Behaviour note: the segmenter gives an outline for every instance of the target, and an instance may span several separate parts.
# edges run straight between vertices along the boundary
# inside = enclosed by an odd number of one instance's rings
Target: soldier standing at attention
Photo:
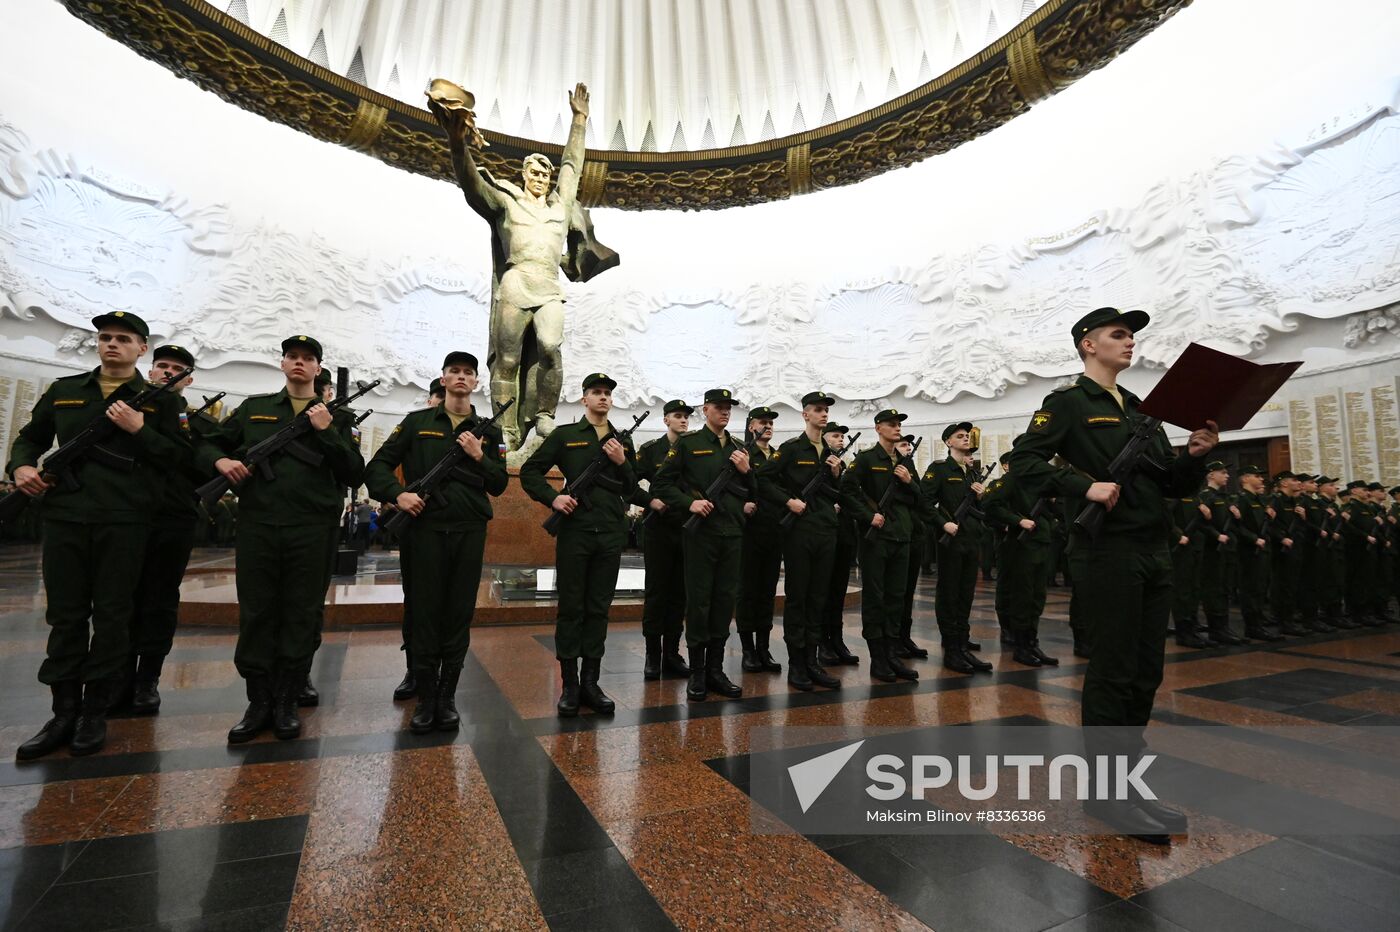
[[[840,665],[859,665],[859,658],[849,651],[842,638],[844,603],[850,576],[850,570],[855,560],[858,539],[854,519],[843,511],[839,502],[834,506],[837,514],[837,534],[830,579],[821,610],[821,639],[819,643],[819,662],[825,666]],[[823,430],[823,439],[834,454],[840,454],[847,442],[847,428],[841,425],[828,423]],[[841,461],[839,471],[843,477],[847,466],[845,461]]]
[[[1392,580],[1393,559],[1396,548],[1394,530],[1387,514],[1386,491],[1380,482],[1372,481],[1367,488],[1375,524],[1375,535],[1377,539],[1375,561],[1375,576],[1372,588],[1372,615],[1382,625],[1396,620],[1389,612],[1389,603],[1392,596]]]
[[[910,548],[910,561],[904,593],[900,630],[895,649],[896,656],[902,659],[928,659],[929,653],[912,640],[913,602],[920,572],[924,559],[926,530],[919,512],[914,512]],[[896,448],[901,456],[913,462],[915,436],[910,434],[902,436]]]
[[[408,655],[413,666],[418,701],[409,726],[416,735],[436,730],[457,730],[461,719],[454,703],[457,687],[470,642],[470,629],[476,602],[476,583],[480,580],[488,523],[494,515],[489,496],[498,496],[506,490],[508,476],[501,450],[503,435],[493,424],[479,438],[474,432],[485,418],[470,403],[478,382],[478,361],[471,353],[457,351],[446,354],[442,368],[442,381],[447,393],[443,405],[412,412],[396,427],[365,468],[365,483],[370,495],[414,516],[401,535],[401,552],[404,565],[404,600],[418,622],[412,629]],[[427,499],[405,487],[421,478],[451,451],[456,444],[468,457]],[[402,466],[403,481],[395,473]]]
[[[1198,609],[1200,602],[1200,572],[1211,509],[1201,501],[1197,492],[1166,501],[1171,521],[1173,584],[1171,618],[1176,643],[1181,646],[1203,649],[1217,646],[1198,628]]]
[[[161,702],[158,685],[164,661],[171,649],[178,619],[180,588],[194,544],[196,525],[203,515],[194,492],[198,475],[189,464],[165,474],[159,503],[154,510],[151,530],[147,541],[132,623],[127,674],[131,692],[117,701],[117,707],[128,705],[137,715],[158,713]],[[170,376],[195,365],[194,356],[183,347],[169,344],[155,348],[148,379],[156,385]],[[218,426],[218,421],[206,414],[195,415],[183,398],[183,391],[194,381],[191,375],[168,392],[177,397],[180,421],[194,441]]]
[[[782,531],[785,578],[784,638],[788,651],[788,684],[799,690],[810,691],[814,685],[837,689],[841,681],[824,670],[817,655],[823,610],[836,548],[840,468],[838,459],[826,444],[822,432],[835,399],[820,391],[807,393],[802,399],[803,433],[785,442],[756,470],[760,497],[772,507],[797,516],[788,528]],[[814,494],[804,499],[801,494],[817,473],[825,473]]]
[[[427,407],[436,407],[442,404],[445,399],[445,390],[441,378],[434,378],[430,384],[427,403]]]
[[[981,537],[986,531],[974,508],[968,510],[961,524],[954,522],[955,513],[967,495],[981,497],[985,487],[975,479],[972,455],[972,423],[961,422],[947,426],[942,433],[943,442],[948,446],[949,454],[945,460],[932,463],[925,472],[922,483],[923,509],[926,520],[951,538],[947,543],[939,541],[936,610],[946,668],[965,673],[991,671],[992,665],[976,656],[969,643],[969,619],[976,587]]]
[[[699,528],[684,534],[684,557],[686,588],[686,633],[690,671],[686,697],[693,701],[704,701],[710,692],[728,698],[740,698],[742,690],[728,679],[723,668],[724,650],[738,593],[744,516],[755,509],[756,485],[748,452],[726,430],[734,400],[728,389],[711,389],[704,394],[704,426],[679,438],[658,471],[655,484],[657,496],[672,510],[699,518]],[[724,491],[713,501],[705,497],[708,489],[726,469],[732,472]]]
[[[556,713],[564,718],[578,715],[580,702],[597,713],[612,714],[616,705],[601,689],[598,682],[604,653],[609,610],[614,598],[622,551],[627,539],[626,507],[635,489],[634,452],[629,441],[620,441],[608,417],[616,382],[602,373],[589,374],[582,382],[584,415],[578,422],[554,429],[519,470],[521,486],[531,498],[566,516],[556,538],[558,609],[555,638],[562,685]],[[608,461],[583,503],[569,492],[568,484],[559,492],[546,480],[546,473],[556,465],[569,483],[602,455]]]
[[[783,512],[760,499],[746,522],[743,535],[741,580],[735,620],[742,647],[742,669],[746,672],[781,672],[781,666],[773,658],[769,647],[777,585],[782,565],[783,537],[778,524]],[[771,441],[777,412],[763,405],[750,410],[747,417],[746,434],[749,439],[746,448],[755,476],[772,454]]]
[[[1258,466],[1241,466],[1239,473],[1240,492],[1235,503],[1241,514],[1235,529],[1238,555],[1240,605],[1247,637],[1268,642],[1282,641],[1283,637],[1268,626],[1265,608],[1268,589],[1268,541],[1265,536],[1265,523],[1270,521],[1264,496],[1264,473]]]
[[[1298,598],[1300,625],[1315,633],[1330,633],[1337,630],[1320,612],[1323,587],[1320,577],[1322,565],[1328,561],[1325,545],[1326,539],[1327,505],[1318,495],[1319,475],[1299,475],[1299,500],[1304,513],[1300,520],[1296,544],[1298,549],[1299,573]]]
[[[236,581],[241,621],[234,663],[246,683],[249,705],[242,720],[229,731],[229,743],[247,742],[270,725],[278,739],[296,738],[302,727],[296,708],[316,647],[345,488],[359,485],[365,463],[352,436],[352,415],[342,408],[333,415],[317,397],[313,381],[321,368],[322,348],[318,341],[304,334],[283,340],[281,366],[286,384],[278,393],[251,396],[203,439],[196,457],[201,466],[220,473],[237,489],[241,500],[236,535]],[[241,460],[250,447],[276,433],[305,412],[313,430],[298,440],[302,452],[289,451],[270,462],[274,478],[252,473]]]
[[[1045,606],[1048,577],[1046,565],[1049,558],[1051,534],[1050,519],[1044,512],[1032,518],[1037,499],[1013,476],[1009,452],[1003,455],[1003,474],[984,495],[983,502],[988,518],[1007,527],[1001,547],[997,583],[998,602],[1002,602],[1002,593],[1006,593],[1004,604],[1013,639],[1013,659],[1018,663],[1033,667],[1058,665],[1058,659],[1046,655],[1039,646],[1038,625]]]
[[[680,399],[667,401],[663,408],[663,418],[667,431],[665,435],[643,444],[637,449],[636,468],[638,487],[632,501],[651,513],[642,531],[645,568],[645,594],[642,627],[646,645],[644,679],[657,680],[664,675],[689,677],[690,669],[679,653],[685,610],[685,597],[682,528],[687,516],[684,512],[671,511],[652,489],[656,473],[679,438],[688,431],[688,420],[694,409]]]
[[[920,506],[920,489],[908,461],[901,458],[895,446],[903,436],[902,425],[908,416],[892,408],[877,412],[874,421],[879,442],[857,454],[842,477],[841,508],[853,517],[860,535],[876,528],[876,538],[862,541],[859,556],[863,589],[861,610],[863,633],[871,656],[870,676],[890,683],[899,678],[916,681],[919,673],[904,664],[895,652],[900,630],[914,513]],[[881,502],[893,482],[897,484],[881,511]]]
[[[1231,631],[1229,625],[1229,602],[1227,583],[1234,554],[1233,546],[1234,536],[1228,529],[1236,519],[1238,510],[1225,490],[1229,479],[1228,467],[1218,459],[1207,464],[1206,487],[1200,494],[1200,501],[1210,512],[1209,520],[1203,522],[1205,542],[1201,566],[1201,599],[1210,640],[1216,644],[1239,645],[1246,642]]]
[[[1275,492],[1270,504],[1275,516],[1271,525],[1272,550],[1271,555],[1271,604],[1273,615],[1281,633],[1288,636],[1304,636],[1312,632],[1296,622],[1298,575],[1300,566],[1298,558],[1298,538],[1303,531],[1304,516],[1298,494],[1299,484],[1294,472],[1284,470],[1274,476]]]
[[[17,760],[34,760],[67,745],[75,757],[95,753],[105,745],[107,711],[129,657],[129,632],[153,512],[160,502],[161,485],[171,473],[188,466],[191,448],[181,421],[179,399],[167,392],[137,409],[126,403],[148,387],[135,365],[147,349],[148,325],[134,313],[117,311],[93,317],[100,366],[89,372],[57,379],[45,390],[13,444],[7,470],[20,490],[30,497],[43,496],[42,570],[47,601],[46,620],[50,628],[45,659],[37,678],[51,689],[53,717],[15,752]],[[102,417],[119,429],[74,467],[73,484],[49,481],[36,466],[55,440],[62,445]]]
[[[1070,559],[1075,587],[1086,595],[1081,608],[1090,631],[1092,651],[1083,685],[1081,718],[1083,726],[1121,726],[1107,736],[1097,728],[1086,733],[1086,748],[1090,755],[1123,755],[1135,762],[1146,748],[1145,731],[1163,673],[1165,635],[1171,601],[1172,570],[1167,545],[1171,522],[1163,496],[1179,497],[1198,489],[1205,472],[1206,455],[1219,442],[1214,422],[1192,433],[1182,453],[1174,458],[1164,430],[1157,429],[1153,455],[1168,465],[1161,477],[1137,471],[1124,487],[1104,479],[1112,461],[1132,437],[1139,398],[1117,385],[1118,375],[1131,365],[1136,333],[1149,323],[1146,312],[1099,308],[1075,322],[1071,340],[1086,367],[1077,382],[1050,393],[1032,417],[1025,436],[1012,452],[1013,475],[1026,481],[1034,494],[1056,493],[1107,509],[1097,538],[1075,525]],[[1168,833],[1186,830],[1186,816],[1159,801],[1141,799],[1088,801],[1086,811],[1109,820],[1118,830],[1152,843],[1169,844]],[[1058,452],[1069,466],[1058,470],[1047,461]],[[1122,725],[1134,736],[1123,736]]]

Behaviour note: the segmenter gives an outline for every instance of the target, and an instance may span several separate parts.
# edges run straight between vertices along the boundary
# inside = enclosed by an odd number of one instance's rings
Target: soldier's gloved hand
[[[955,537],[959,530],[959,526],[954,522],[945,522],[943,526],[944,532]]]
[[[307,410],[308,419],[314,429],[318,431],[324,430],[330,426],[332,422],[332,416],[323,403],[318,402],[312,406]]]
[[[480,438],[476,437],[472,431],[465,431],[457,436],[457,444],[476,462],[481,462],[484,456],[483,444]]]
[[[793,514],[800,515],[806,511],[807,507],[807,503],[798,498],[792,498],[787,501],[787,507]]]
[[[576,499],[566,494],[562,494],[555,497],[552,503],[552,508],[565,514],[571,514],[577,507],[578,503]]]
[[[691,513],[700,515],[707,518],[715,506],[710,501],[703,499],[697,499],[691,503],[689,510]]]
[[[396,504],[399,510],[403,511],[415,517],[421,514],[426,504],[421,497],[415,493],[407,491],[399,494],[396,498]]]
[[[730,461],[734,464],[737,471],[741,474],[747,474],[750,470],[750,463],[747,451],[740,449],[733,452],[730,456]]]
[[[52,484],[44,480],[39,470],[32,466],[21,466],[16,469],[13,474],[14,481],[20,490],[32,497],[42,495]]]
[[[132,434],[138,433],[144,425],[144,417],[143,413],[132,408],[123,401],[115,401],[105,411],[107,418],[127,433]]]
[[[240,461],[229,458],[219,458],[214,464],[217,471],[232,485],[236,485],[247,479],[251,474],[245,464]]]
[[[1117,503],[1121,489],[1116,483],[1106,482],[1093,482],[1087,492],[1085,497],[1089,501],[1100,503],[1107,509],[1111,510]]]
[[[616,465],[622,465],[626,459],[626,450],[616,438],[610,438],[602,447],[603,452],[606,454],[611,462]]]

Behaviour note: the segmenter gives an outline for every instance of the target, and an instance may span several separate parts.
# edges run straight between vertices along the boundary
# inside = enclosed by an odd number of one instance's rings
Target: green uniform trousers
[[[737,598],[739,578],[741,573],[742,538],[708,534],[702,529],[692,533],[683,533],[686,612],[685,634],[688,647],[699,647],[717,640],[726,641]]]
[[[917,529],[910,543],[909,565],[904,593],[900,633],[900,637],[910,637],[912,632],[913,614],[913,604],[924,557],[924,534],[922,529]]]
[[[1319,549],[1316,564],[1318,596],[1321,611],[1325,619],[1335,619],[1341,616],[1343,607],[1343,591],[1342,584],[1345,574],[1345,560],[1343,547],[1339,544],[1330,544]]]
[[[1070,558],[1078,600],[1090,634],[1092,652],[1082,690],[1081,721],[1084,726],[1129,726],[1136,733],[1135,748],[1123,748],[1117,752],[1130,754],[1141,747],[1139,730],[1147,725],[1163,674],[1166,629],[1172,601],[1172,564],[1169,553],[1076,547]],[[1091,753],[1102,753],[1091,739]]]
[[[1309,624],[1317,619],[1320,600],[1317,585],[1317,574],[1324,555],[1311,538],[1304,542],[1294,544],[1298,552],[1295,557],[1297,611],[1304,624]],[[1299,532],[1300,537],[1315,535],[1311,529],[1306,529]]]
[[[1048,546],[1037,544],[1021,544],[1010,534],[1001,551],[997,584],[998,606],[999,610],[1005,593],[1006,625],[1014,632],[1036,637],[1040,618],[1045,608],[1048,577],[1045,569],[1050,556]]]
[[[609,610],[615,594],[624,540],[616,533],[600,534],[586,528],[575,528],[566,521],[556,539],[556,580],[558,603],[555,637],[557,659],[600,659],[604,654]],[[414,629],[424,622],[415,610]]]
[[[815,644],[823,637],[822,616],[828,592],[837,536],[834,530],[829,533],[812,532],[809,528],[787,534],[783,547],[785,604],[783,616],[784,640],[791,651]]]
[[[1291,549],[1285,549],[1280,546],[1270,554],[1270,602],[1274,621],[1281,625],[1291,623],[1297,610],[1298,573],[1300,566],[1297,556]]]
[[[239,520],[236,535],[236,584],[240,610],[240,627],[234,660],[241,677],[270,676],[279,671],[308,670],[314,656],[325,599],[333,541],[339,529],[334,525],[266,525],[246,516]]]
[[[747,528],[742,539],[740,585],[735,613],[736,629],[742,633],[765,631],[772,629],[777,584],[781,570],[784,544],[781,530],[764,524]]]
[[[833,558],[821,612],[821,629],[823,637],[831,637],[839,635],[843,626],[844,603],[850,579],[850,570],[855,558],[856,543],[854,535],[838,532],[833,547]]]
[[[461,666],[470,645],[470,632],[482,570],[486,531],[485,523],[437,529],[414,521],[405,530],[401,546],[401,563],[412,570],[403,576],[405,611],[418,621],[410,630],[411,641],[409,645],[415,666],[435,667],[440,664]]]
[[[1207,619],[1229,617],[1229,604],[1226,586],[1226,573],[1229,556],[1227,552],[1207,547],[1201,554],[1199,577],[1200,604]]]
[[[1176,631],[1181,635],[1195,630],[1199,600],[1199,581],[1203,552],[1200,548],[1189,546],[1173,547],[1169,554],[1172,567],[1172,600],[1170,610],[1170,617]],[[1074,562],[1071,558],[1071,570],[1073,575]]]
[[[1354,618],[1364,618],[1371,614],[1374,597],[1372,590],[1376,550],[1373,546],[1352,545],[1346,548],[1345,573],[1345,601],[1348,614]]]
[[[180,588],[194,544],[195,522],[191,520],[186,522],[153,525],[146,543],[140,579],[135,596],[135,607],[130,636],[130,655],[166,656],[171,649],[178,619]]]
[[[970,634],[969,620],[975,592],[979,567],[979,541],[960,540],[955,536],[950,543],[938,543],[938,574],[936,592],[936,613],[943,646],[959,646]]]
[[[904,588],[907,578],[909,541],[891,541],[881,535],[872,540],[863,540],[860,549],[860,559],[862,590],[862,634],[865,639],[896,638],[900,633]]]
[[[42,570],[47,599],[46,620],[50,627],[46,658],[40,666],[38,680],[45,685],[71,681],[93,682],[117,675],[125,668],[129,652],[129,632],[135,608],[135,593],[140,577],[145,544],[150,528],[147,524],[86,524],[54,520],[43,521]]]
[[[1265,610],[1267,602],[1269,559],[1268,551],[1242,544],[1238,557],[1239,589],[1241,614],[1247,627],[1256,627],[1267,622]]]
[[[645,593],[642,628],[645,637],[679,637],[682,631],[686,607],[684,569],[683,532],[681,527],[658,516],[648,522],[642,532],[645,567]]]

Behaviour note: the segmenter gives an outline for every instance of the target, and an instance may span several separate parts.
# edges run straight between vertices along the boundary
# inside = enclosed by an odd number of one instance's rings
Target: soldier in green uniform
[[[923,477],[922,493],[924,518],[939,531],[936,611],[943,649],[943,666],[958,672],[991,672],[992,665],[976,656],[969,642],[969,620],[975,592],[981,539],[986,530],[976,507],[969,509],[961,523],[953,522],[957,511],[967,495],[979,497],[986,491],[976,475],[972,452],[972,423],[960,422],[946,426],[941,436],[949,451],[947,459],[930,464]],[[950,537],[945,544],[942,534]]]
[[[912,634],[914,597],[925,554],[926,527],[920,514],[916,512],[912,515],[913,521],[910,546],[910,563],[905,586],[900,631],[895,648],[895,655],[902,659],[928,659],[929,652],[912,640]],[[902,436],[896,448],[901,457],[912,460],[916,436],[909,434]]]
[[[335,398],[335,390],[330,367],[323,364],[314,379],[315,398],[323,403],[328,403]],[[297,697],[297,706],[302,707],[314,707],[319,705],[320,696],[310,679],[310,667],[308,663],[304,681]],[[330,556],[326,563],[325,585],[328,590],[333,575],[339,543],[338,536],[332,540]],[[353,408],[347,407],[343,409],[345,416],[351,417],[351,437],[357,450],[361,450],[361,437],[358,429],[353,423],[355,412]],[[324,626],[324,604],[322,604],[318,616],[313,657],[322,644],[322,634]]]
[[[742,668],[744,672],[781,672],[781,666],[773,657],[769,648],[777,583],[781,572],[784,540],[778,524],[783,512],[760,498],[745,524],[741,558],[741,577],[739,595],[735,610],[735,621],[742,648]],[[765,405],[748,411],[746,430],[746,447],[755,477],[772,454],[771,441],[777,412]]]
[[[1316,587],[1319,617],[1334,628],[1348,630],[1358,627],[1343,612],[1342,585],[1344,577],[1344,544],[1342,526],[1344,520],[1338,498],[1338,478],[1319,475],[1316,479],[1318,505],[1321,509],[1319,517],[1321,530],[1316,544],[1317,551],[1314,563],[1314,583]]]
[[[1011,461],[1017,480],[1025,479],[1033,494],[1058,493],[1080,505],[1093,501],[1108,510],[1096,538],[1074,525],[1070,559],[1075,589],[1084,597],[1081,608],[1091,634],[1092,650],[1082,690],[1081,719],[1083,726],[1121,726],[1111,731],[1095,729],[1086,733],[1086,748],[1092,756],[1122,754],[1135,761],[1146,747],[1144,733],[1163,674],[1165,635],[1171,603],[1172,569],[1167,545],[1171,520],[1163,497],[1186,496],[1201,486],[1207,454],[1219,442],[1214,422],[1192,433],[1182,453],[1174,458],[1164,430],[1157,431],[1152,455],[1167,466],[1160,476],[1139,470],[1122,486],[1107,480],[1110,464],[1132,437],[1140,399],[1117,384],[1119,374],[1131,365],[1136,333],[1149,323],[1146,312],[1099,308],[1077,321],[1071,330],[1073,343],[1086,368],[1077,382],[1051,392],[1032,417],[1025,436],[1013,449]],[[1089,801],[1085,808],[1125,833],[1159,845],[1169,843],[1169,832],[1186,830],[1186,818],[1179,812],[1157,801],[1140,799]],[[1047,461],[1057,452],[1069,464],[1056,469]]]
[[[478,360],[470,353],[455,350],[444,357],[441,378],[447,394],[443,404],[410,413],[393,431],[366,466],[364,480],[370,495],[414,517],[402,533],[401,552],[405,607],[416,619],[407,653],[413,663],[417,702],[409,727],[413,733],[458,729],[461,718],[455,705],[456,690],[470,642],[470,629],[475,607],[476,582],[480,580],[488,522],[494,517],[490,497],[502,495],[509,481],[501,449],[503,433],[492,424],[479,438],[474,432],[485,418],[475,410],[470,398],[478,383]],[[467,457],[428,498],[407,489],[447,456],[455,444]],[[402,482],[394,471],[402,466]]]
[[[193,489],[203,477],[194,471],[192,463],[165,474],[160,501],[154,510],[151,531],[147,541],[132,623],[125,690],[131,691],[117,700],[116,707],[129,706],[136,714],[154,714],[160,707],[158,684],[165,657],[170,653],[177,624],[181,585],[194,543],[196,523],[206,521]],[[154,384],[196,364],[192,353],[180,346],[167,344],[156,348],[148,378]],[[206,414],[197,414],[183,399],[183,390],[194,381],[191,375],[169,391],[180,398],[180,421],[194,440],[218,426],[218,421]]]
[[[1299,500],[1304,513],[1300,519],[1297,539],[1299,575],[1298,596],[1299,622],[1302,627],[1316,633],[1331,633],[1337,629],[1322,612],[1321,598],[1325,585],[1321,578],[1325,564],[1330,562],[1326,549],[1329,536],[1326,529],[1328,505],[1318,494],[1320,475],[1299,475]]]
[[[630,439],[620,440],[608,417],[616,382],[603,373],[592,373],[582,380],[584,415],[577,423],[557,426],[519,470],[521,486],[532,499],[566,516],[559,528],[556,543],[558,606],[555,638],[562,685],[556,713],[564,718],[578,715],[580,703],[598,713],[611,714],[616,706],[598,684],[610,612],[627,535],[626,509],[635,489],[634,452]],[[568,484],[601,456],[608,461],[583,501],[570,494]],[[557,492],[545,476],[555,466],[566,478],[566,487]]]
[[[908,576],[908,551],[913,528],[913,515],[920,507],[921,492],[910,461],[899,456],[896,446],[903,436],[902,425],[909,415],[887,408],[875,414],[874,421],[879,442],[857,454],[842,477],[840,507],[854,519],[859,534],[863,536],[872,528],[877,529],[875,538],[862,540],[859,553],[863,591],[861,608],[863,635],[870,653],[870,676],[887,683],[899,678],[916,681],[919,673],[903,663],[896,653],[903,607],[903,590]],[[880,503],[892,483],[897,483],[882,511]]]
[[[639,485],[632,502],[648,510],[649,515],[642,530],[642,543],[645,565],[645,595],[642,626],[646,647],[643,676],[649,680],[661,679],[662,674],[687,678],[691,671],[679,652],[685,612],[685,596],[682,529],[687,514],[671,510],[652,490],[656,474],[669,451],[686,431],[693,408],[680,399],[667,401],[662,410],[667,434],[641,445],[637,450],[635,467]]]
[[[848,649],[843,640],[843,620],[845,600],[850,578],[850,570],[856,559],[858,537],[854,519],[842,509],[838,501],[835,507],[837,514],[837,532],[830,579],[821,611],[821,638],[819,642],[818,659],[823,666],[859,665],[859,658]],[[823,430],[823,439],[834,454],[840,454],[847,443],[847,427],[829,423]],[[843,477],[848,464],[842,459],[838,470]]]
[[[1395,620],[1388,610],[1392,592],[1392,571],[1394,562],[1395,542],[1394,528],[1388,518],[1386,491],[1380,482],[1372,481],[1367,487],[1375,523],[1376,548],[1375,565],[1375,576],[1372,587],[1372,616],[1384,624]]]
[[[999,569],[994,590],[994,609],[998,626],[1000,644],[1014,648],[1016,642],[1013,632],[1013,626],[1009,623],[1010,613],[1009,607],[1015,582],[1007,580],[1008,585],[1002,585],[1003,575]],[[994,520],[987,511],[985,502],[992,492],[1001,489],[1004,483],[1005,469],[1009,460],[1010,450],[1000,454],[999,461],[1003,474],[987,484],[983,497],[983,513],[986,518],[985,522],[990,532],[999,538],[997,546],[1000,551],[1004,542],[1006,530],[1004,523],[1005,513],[1000,511]],[[1001,554],[997,554],[999,564]]]
[[[1274,476],[1275,491],[1269,503],[1274,516],[1271,522],[1270,600],[1273,617],[1280,633],[1287,636],[1304,636],[1312,632],[1303,626],[1296,621],[1299,562],[1298,536],[1303,529],[1304,513],[1298,496],[1299,484],[1296,476],[1292,471],[1284,470]]]
[[[808,692],[815,686],[838,688],[841,681],[824,670],[818,656],[818,643],[822,636],[822,612],[829,587],[837,535],[840,464],[834,452],[826,445],[823,433],[834,398],[818,390],[802,396],[803,433],[779,446],[756,471],[760,500],[775,511],[796,515],[790,526],[782,532],[782,557],[785,568],[784,638],[789,656],[787,683],[797,689]],[[814,494],[803,500],[802,491],[817,474],[823,474]]]
[[[1270,521],[1265,494],[1264,472],[1258,466],[1241,466],[1239,473],[1240,492],[1235,503],[1241,514],[1234,527],[1238,565],[1240,606],[1247,638],[1269,642],[1281,641],[1283,637],[1269,626],[1266,612],[1269,562],[1269,542],[1266,536],[1266,523]]]
[[[1224,462],[1215,460],[1207,464],[1206,488],[1199,495],[1201,503],[1210,511],[1210,517],[1203,523],[1204,541],[1200,577],[1201,599],[1210,640],[1217,644],[1238,645],[1246,642],[1230,630],[1227,584],[1235,558],[1234,537],[1230,530],[1237,518],[1237,509],[1226,491],[1230,473]]]
[[[236,536],[236,580],[241,622],[234,663],[246,683],[249,705],[242,719],[228,732],[229,743],[245,743],[270,726],[280,740],[298,737],[302,725],[296,709],[316,647],[345,488],[359,485],[365,463],[352,437],[352,415],[343,408],[332,414],[317,397],[313,380],[321,368],[322,348],[318,341],[305,334],[283,340],[281,366],[286,385],[277,393],[251,396],[203,439],[196,458],[200,465],[225,477],[238,491],[240,505]],[[313,429],[271,462],[272,478],[251,472],[241,459],[250,447],[280,431],[304,412]]]
[[[1198,609],[1200,602],[1200,573],[1211,510],[1201,500],[1198,492],[1168,500],[1168,513],[1171,521],[1172,599],[1171,619],[1175,640],[1178,645],[1195,648],[1209,648],[1217,645],[1198,627]]]
[[[427,407],[436,407],[442,404],[445,399],[445,389],[440,378],[434,378],[430,384],[427,403]]]
[[[1386,509],[1386,519],[1389,529],[1391,563],[1390,568],[1390,598],[1396,601],[1398,611],[1400,611],[1400,485],[1392,488],[1388,491],[1389,500]]]
[[[755,509],[756,483],[748,452],[726,429],[735,401],[728,389],[709,389],[703,397],[704,426],[681,437],[667,455],[654,484],[656,495],[671,509],[682,514],[699,516],[699,527],[683,535],[686,594],[686,635],[691,671],[686,694],[691,701],[704,701],[710,692],[728,698],[739,698],[743,691],[727,677],[723,668],[724,652],[737,595],[744,517]],[[708,489],[727,470],[732,472],[724,492],[712,500],[705,497]]]
[[[152,518],[169,475],[188,466],[191,446],[181,423],[179,398],[167,392],[137,409],[126,403],[148,387],[135,365],[146,351],[149,328],[138,315],[119,311],[93,317],[100,365],[90,372],[57,379],[45,390],[13,444],[7,471],[26,496],[43,496],[42,570],[47,601],[46,620],[50,628],[46,656],[37,678],[51,689],[53,717],[15,752],[18,760],[33,760],[67,745],[74,756],[95,753],[105,744],[107,710],[128,661],[130,627]],[[35,467],[54,442],[66,443],[100,417],[116,425],[115,433],[74,467],[70,481],[51,482]]]
[[[983,498],[983,506],[990,523],[995,522],[1006,528],[1001,545],[997,583],[998,602],[1003,604],[1013,639],[1013,659],[1018,663],[1033,667],[1058,665],[1058,659],[1045,654],[1039,645],[1038,632],[1039,622],[1045,606],[1048,577],[1046,566],[1049,557],[1051,532],[1050,521],[1043,508],[1035,515],[1038,497],[1030,494],[1025,485],[1012,476],[1009,452],[1002,456],[1003,474],[989,486]]]

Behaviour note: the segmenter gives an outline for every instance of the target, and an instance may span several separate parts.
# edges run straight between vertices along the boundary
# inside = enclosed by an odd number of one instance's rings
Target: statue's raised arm
[[[558,175],[557,190],[566,210],[571,209],[577,198],[585,152],[584,137],[589,111],[589,94],[586,86],[580,82],[569,96],[572,118],[568,139],[563,151],[562,162]]]
[[[456,178],[470,206],[488,220],[493,220],[504,208],[502,196],[480,172],[471,153],[471,148],[481,149],[489,145],[479,131],[475,122],[473,95],[446,79],[434,79],[427,93],[429,109],[447,134]]]

